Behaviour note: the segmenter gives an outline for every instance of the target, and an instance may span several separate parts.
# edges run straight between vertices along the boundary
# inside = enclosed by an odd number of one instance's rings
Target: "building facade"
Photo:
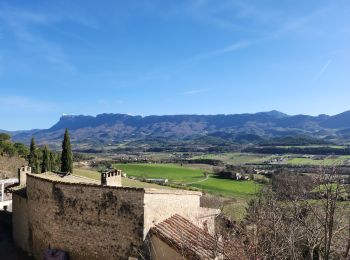
[[[214,219],[219,211],[200,207],[201,192],[177,190],[153,189],[111,186],[89,179],[72,175],[62,176],[51,173],[43,174],[26,174],[26,186],[21,186],[13,190],[13,235],[15,243],[37,259],[42,259],[45,251],[51,248],[62,250],[69,254],[70,259],[128,259],[132,257],[139,259],[150,259],[151,244],[147,238],[151,228],[174,215],[178,214],[187,219],[200,228],[206,227],[210,232],[214,232]],[[106,184],[110,183],[106,175]],[[116,177],[116,174],[112,175],[109,177]]]

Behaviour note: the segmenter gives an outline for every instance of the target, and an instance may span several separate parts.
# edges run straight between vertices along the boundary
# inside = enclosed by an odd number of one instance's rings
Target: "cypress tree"
[[[56,162],[56,157],[54,153],[55,152],[50,151],[50,161],[49,170],[52,171],[57,171]]]
[[[36,148],[35,140],[33,137],[31,140],[30,148],[30,152],[28,158],[28,163],[31,168],[33,173],[39,173],[38,160],[38,158]]]
[[[47,146],[45,146],[43,152],[43,158],[41,167],[41,171],[42,173],[50,171],[50,152]]]
[[[64,139],[62,143],[62,147],[61,164],[61,170],[62,172],[73,173],[73,156],[71,148],[70,138],[69,134],[68,129],[65,130]]]

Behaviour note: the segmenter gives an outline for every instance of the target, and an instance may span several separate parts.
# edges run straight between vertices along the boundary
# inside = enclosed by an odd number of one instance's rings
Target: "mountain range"
[[[66,127],[70,130],[72,142],[76,147],[85,148],[119,145],[124,143],[135,144],[135,142],[143,143],[158,142],[182,142],[207,139],[233,142],[251,142],[279,137],[306,136],[327,142],[342,143],[350,141],[350,111],[333,116],[323,115],[316,116],[302,115],[289,115],[274,110],[274,111],[251,114],[211,115],[174,115],[152,116],[135,116],[124,114],[101,114],[96,116],[76,115],[63,115],[55,125],[48,129],[11,132],[13,140],[28,143],[33,136],[39,144],[48,144],[58,147]]]

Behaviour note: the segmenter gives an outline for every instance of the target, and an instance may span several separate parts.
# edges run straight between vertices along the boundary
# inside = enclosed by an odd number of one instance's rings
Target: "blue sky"
[[[317,0],[300,1],[290,0],[189,0],[165,1],[159,0],[101,1],[65,1],[12,1],[0,1],[0,129],[12,130],[50,127],[63,114],[74,114],[125,113],[142,115],[183,114],[224,114],[265,111],[275,109],[291,114],[336,114],[350,109],[350,2],[346,0],[333,1]]]

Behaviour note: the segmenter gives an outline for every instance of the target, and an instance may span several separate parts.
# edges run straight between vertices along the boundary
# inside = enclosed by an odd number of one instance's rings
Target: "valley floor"
[[[221,208],[226,215],[235,220],[239,220],[243,219],[249,200],[255,197],[263,185],[251,180],[241,181],[221,178],[214,175],[211,170],[204,165],[187,165],[183,166],[179,164],[157,164],[135,163],[119,164],[112,165],[127,174],[128,178],[122,178],[122,185],[127,186],[149,188],[171,189],[175,188],[194,189],[202,191],[205,195],[205,202],[207,207]],[[75,168],[74,174],[98,180],[100,179],[100,173],[92,170]],[[168,179],[169,182],[166,186],[140,181],[136,179],[153,179]],[[208,171],[208,175],[203,173]]]

